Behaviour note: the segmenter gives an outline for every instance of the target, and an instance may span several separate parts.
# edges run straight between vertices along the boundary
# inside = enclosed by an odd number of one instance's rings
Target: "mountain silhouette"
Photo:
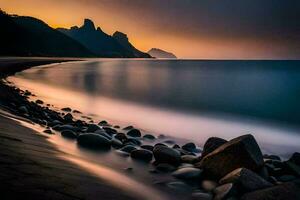
[[[96,29],[93,21],[89,19],[85,19],[84,24],[80,27],[74,26],[69,29],[61,28],[56,29],[74,39],[83,45],[92,52],[97,55],[101,57],[113,57],[136,58],[149,58],[151,56],[138,50],[130,44],[126,35],[124,34],[121,36],[118,31],[115,38],[109,35],[102,31],[100,27]]]
[[[174,54],[157,48],[153,48],[146,53],[150,54],[152,57],[159,58],[177,58]]]
[[[94,54],[81,44],[75,40],[52,28],[42,21],[38,19],[31,17],[20,16],[14,15],[9,15],[4,12],[0,10],[0,55],[5,56],[28,56],[69,57],[90,57],[95,56]]]

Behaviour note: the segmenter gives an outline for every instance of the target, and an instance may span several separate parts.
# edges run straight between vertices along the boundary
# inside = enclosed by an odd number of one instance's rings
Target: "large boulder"
[[[201,157],[205,157],[205,156],[213,151],[219,147],[227,142],[228,141],[221,138],[215,137],[210,137],[205,143],[203,149],[203,153],[202,151]]]
[[[255,191],[250,193],[244,194],[241,198],[241,200],[299,200],[300,198],[300,187],[299,183],[293,182],[287,182],[289,183],[284,183],[279,185],[264,189]]]
[[[151,151],[144,149],[135,149],[137,150],[133,150],[131,153],[131,157],[134,159],[140,160],[148,162],[152,160],[153,155]]]
[[[223,177],[230,172],[238,168],[242,168],[243,167],[254,171],[260,169],[264,165],[263,156],[259,147],[254,137],[250,135],[244,135],[231,140],[228,142],[222,145],[218,148],[201,159],[201,161],[195,164],[197,168],[202,168],[205,174],[212,178],[219,179]]]
[[[88,133],[86,134],[81,134],[77,137],[77,141],[80,146],[82,146],[95,149],[110,149],[111,145],[111,141],[106,138],[100,135],[92,133]]]
[[[153,150],[153,152],[155,159],[156,163],[167,163],[173,165],[179,165],[181,160],[181,157],[180,152],[175,149],[170,148],[166,146],[160,145],[156,145]]]
[[[245,168],[239,168],[231,172],[224,177],[218,182],[221,184],[230,183],[234,183],[239,189],[239,191],[248,192],[249,192],[270,187],[273,185],[252,171]]]

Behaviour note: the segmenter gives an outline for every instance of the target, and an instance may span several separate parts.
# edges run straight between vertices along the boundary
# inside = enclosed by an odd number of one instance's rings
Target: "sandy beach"
[[[133,195],[127,194],[123,192],[91,174],[62,159],[63,153],[56,149],[53,145],[48,142],[46,137],[29,128],[25,127],[14,119],[25,120],[8,113],[1,104],[0,125],[0,167],[1,173],[0,177],[1,199],[7,199],[11,200],[16,199],[91,199],[99,199],[99,194],[102,199],[134,199]],[[0,61],[0,73],[2,78],[6,76],[27,68],[38,65],[66,61],[66,59],[18,59],[2,58]],[[0,92],[4,94],[5,90]]]

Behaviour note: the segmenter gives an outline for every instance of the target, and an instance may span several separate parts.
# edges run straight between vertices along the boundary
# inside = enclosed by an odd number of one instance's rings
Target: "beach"
[[[229,198],[254,199],[260,200],[268,196],[274,198],[280,193],[280,199],[285,199],[288,195],[290,199],[299,199],[299,153],[294,153],[286,159],[274,154],[263,154],[254,136],[250,134],[246,134],[224,139],[210,134],[202,146],[189,140],[181,141],[163,134],[153,134],[128,124],[116,124],[110,121],[96,119],[91,116],[87,116],[75,107],[58,108],[48,103],[46,98],[42,100],[31,91],[19,88],[7,80],[2,80],[0,86],[0,95],[1,113],[0,117],[1,171],[1,187],[4,188],[5,199],[56,199],[99,199],[100,194],[102,199],[150,199],[154,200],[173,199],[225,199]],[[1,79],[16,72],[38,65],[74,61],[78,59],[60,59],[40,58],[36,59],[10,58],[4,58],[0,64],[1,68]]]
[[[7,108],[1,103],[0,126],[0,167],[1,173],[0,177],[1,199],[55,199],[99,199],[99,194],[104,199],[136,199],[133,195],[122,191],[82,169],[60,157],[66,156],[53,145],[47,141],[46,137],[35,131],[22,125],[19,120],[32,123],[23,118],[17,117],[7,112]],[[0,73],[2,78],[24,69],[37,65],[61,62],[66,61],[63,59],[53,59],[49,58],[45,59],[11,59],[8,58],[0,60]],[[1,88],[1,93],[4,95],[6,91]]]

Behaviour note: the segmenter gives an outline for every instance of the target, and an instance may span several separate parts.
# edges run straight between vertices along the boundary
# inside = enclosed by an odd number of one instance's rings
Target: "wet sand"
[[[47,141],[47,137],[42,135],[35,131],[22,125],[12,118],[16,117],[6,112],[4,108],[0,105],[0,172],[0,183],[1,199],[7,200],[20,199],[78,199],[106,199],[139,199],[135,194],[129,194],[90,173],[61,158],[68,155],[56,149],[54,145]],[[68,61],[65,59],[28,59],[0,58],[0,72],[1,78],[13,74],[18,71],[37,65]]]

